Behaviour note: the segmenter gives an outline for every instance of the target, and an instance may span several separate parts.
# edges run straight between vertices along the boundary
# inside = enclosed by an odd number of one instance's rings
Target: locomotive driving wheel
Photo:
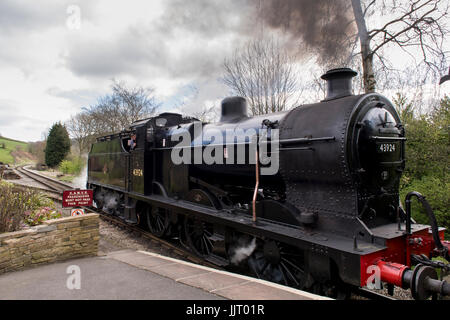
[[[184,229],[186,237],[187,243],[191,250],[197,255],[204,258],[211,254],[213,245],[210,239],[213,234],[213,225],[209,223],[195,219],[193,219],[186,217],[184,224]]]
[[[214,232],[213,225],[210,223],[186,216],[184,220],[184,233],[187,244],[192,251],[197,255],[203,258],[207,257],[212,253],[213,244],[211,240],[210,240]],[[185,200],[201,205],[211,207],[217,207],[217,200],[209,192],[199,189],[193,189],[186,195]]]
[[[151,233],[158,237],[163,237],[166,233],[169,227],[170,221],[169,215],[167,210],[161,208],[153,207],[147,209],[147,225]]]
[[[303,268],[303,255],[300,250],[272,240],[266,241],[258,240],[257,248],[249,258],[248,263],[250,269],[257,277],[261,279],[278,283],[284,285],[299,288],[304,287],[305,275]]]

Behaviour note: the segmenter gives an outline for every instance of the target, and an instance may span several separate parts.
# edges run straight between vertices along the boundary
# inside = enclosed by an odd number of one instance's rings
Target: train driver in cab
[[[136,147],[136,134],[132,134],[131,137],[132,138],[128,141],[128,145],[130,148],[130,150],[134,150]]]

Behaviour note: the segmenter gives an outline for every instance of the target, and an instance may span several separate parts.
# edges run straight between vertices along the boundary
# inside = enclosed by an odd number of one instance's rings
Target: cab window
[[[155,119],[155,123],[156,127],[160,128],[165,127],[167,123],[167,120],[168,119],[160,117],[162,118],[157,118]]]

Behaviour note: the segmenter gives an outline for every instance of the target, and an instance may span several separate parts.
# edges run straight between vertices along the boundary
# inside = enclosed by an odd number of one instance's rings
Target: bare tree
[[[192,112],[191,116],[198,119],[203,122],[207,123],[216,121],[218,117],[217,109],[215,105],[211,106],[205,106],[198,111],[196,111]]]
[[[128,88],[124,83],[113,80],[112,91],[113,89],[112,103],[115,107],[116,111],[119,115],[119,121],[122,127],[125,127],[133,122],[152,115],[155,113],[159,106],[156,102],[156,100],[153,95],[154,90],[150,88],[144,88],[139,86],[131,88]]]
[[[66,123],[66,127],[71,137],[77,145],[80,157],[84,152],[88,151],[88,149],[93,140],[94,130],[94,122],[91,118],[89,114],[85,112],[81,112],[70,118]]]
[[[292,100],[297,92],[297,75],[294,70],[294,58],[289,55],[274,39],[258,39],[248,43],[241,49],[236,50],[232,59],[224,61],[224,72],[223,81],[232,91],[235,94],[245,97],[249,103],[250,109],[253,115],[267,114],[268,113],[282,111],[288,107],[288,103]]]
[[[117,132],[126,128],[132,123],[138,120],[150,117],[155,113],[159,106],[153,94],[153,89],[144,88],[140,86],[129,88],[122,82],[113,81],[112,89],[112,93],[99,98],[96,104],[82,110],[90,120],[90,127],[95,135],[102,135]]]
[[[45,155],[46,141],[44,140],[45,141],[40,141],[32,142],[28,143],[28,152],[35,156],[37,159],[38,163],[43,164],[45,163]]]
[[[442,48],[448,33],[445,19],[449,9],[449,3],[441,0],[385,0],[379,1],[371,0],[363,1],[368,4],[363,7],[360,0],[351,0],[354,15],[358,31],[358,38],[360,42],[363,73],[364,88],[366,92],[374,92],[376,84],[374,66],[374,58],[376,58],[384,70],[389,69],[389,63],[386,57],[382,53],[382,49],[395,46],[401,49],[404,54],[409,56],[414,60],[418,58],[414,54],[413,50],[419,49],[420,62],[426,65],[428,71],[432,71],[438,74],[443,70],[447,52]],[[367,22],[369,17],[376,13],[380,15],[378,20],[382,22],[380,26],[369,28]],[[381,17],[389,17],[389,21],[383,21]],[[379,12],[388,13],[383,15]]]

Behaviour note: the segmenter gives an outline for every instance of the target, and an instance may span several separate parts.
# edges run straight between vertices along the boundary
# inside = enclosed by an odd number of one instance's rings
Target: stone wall
[[[20,231],[0,234],[0,274],[5,272],[18,270],[27,267],[75,258],[97,255],[99,238],[99,218],[98,214],[87,214],[82,216],[70,217],[46,221],[41,225]]]

